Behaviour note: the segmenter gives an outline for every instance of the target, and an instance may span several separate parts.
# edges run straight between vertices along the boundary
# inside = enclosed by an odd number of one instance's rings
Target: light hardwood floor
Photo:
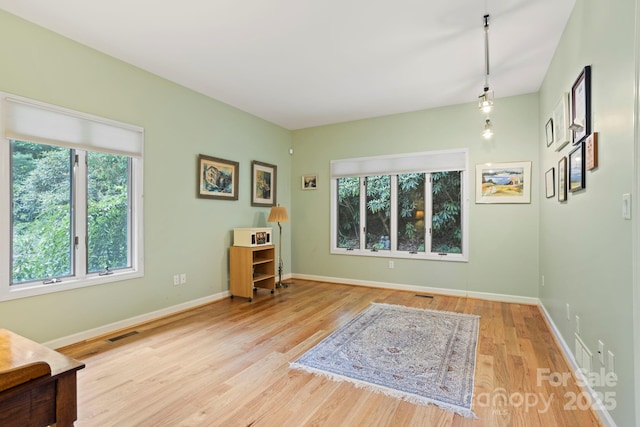
[[[584,400],[574,400],[581,392],[572,379],[564,386],[542,379],[542,369],[551,374],[571,373],[538,307],[436,295],[432,298],[417,297],[414,292],[408,292],[296,280],[290,287],[276,290],[275,295],[259,290],[251,304],[244,298],[226,299],[104,337],[60,349],[63,353],[86,362],[86,368],[78,373],[78,426],[357,426],[551,426],[584,427],[601,425],[591,410],[584,410]],[[481,315],[477,355],[473,410],[479,419],[467,419],[432,406],[423,407],[289,368],[289,364],[342,324],[372,303],[379,302]],[[134,330],[138,333],[113,342],[106,340]]]

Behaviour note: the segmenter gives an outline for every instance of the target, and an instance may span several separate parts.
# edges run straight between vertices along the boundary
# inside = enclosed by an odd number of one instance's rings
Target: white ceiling
[[[484,84],[484,47],[483,14],[490,13],[490,85],[498,98],[538,91],[575,0],[191,0],[0,0],[0,8],[119,59],[289,129],[294,129],[476,101]]]

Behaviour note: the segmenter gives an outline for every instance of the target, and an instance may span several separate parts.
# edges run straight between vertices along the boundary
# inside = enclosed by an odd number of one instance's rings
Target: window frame
[[[11,300],[143,277],[144,273],[143,180],[144,171],[143,150],[144,132],[143,128],[13,95],[0,92],[0,186],[3,190],[0,194],[0,229],[7,238],[0,241],[0,264],[6,268],[0,268],[0,301]],[[73,236],[78,238],[78,245],[72,245],[72,276],[65,277],[58,283],[44,284],[42,280],[11,284],[12,263],[11,258],[11,245],[13,240],[10,236],[11,224],[11,155],[10,140],[25,140],[29,142],[75,149],[80,156],[73,175],[72,182],[74,190],[71,202],[74,212],[71,220],[74,225]],[[87,152],[102,152],[128,156],[130,164],[129,214],[131,235],[129,241],[131,267],[115,270],[110,275],[100,275],[100,272],[88,273],[87,263],[88,259],[86,244],[87,197],[87,182],[85,158]],[[7,111],[6,104],[9,99],[18,102],[74,120],[79,123],[87,123],[108,130],[113,129],[116,135],[124,132],[140,136],[140,146],[132,147],[135,151],[128,153],[122,151],[123,144],[111,151],[107,146],[79,145],[73,141],[55,141],[45,138],[21,138],[9,137],[7,129]]]
[[[353,159],[348,159],[332,162],[330,217],[331,228],[330,249],[330,254],[390,258],[396,258],[468,262],[469,252],[469,192],[468,149],[463,149],[454,150],[414,153]],[[461,187],[461,207],[462,249],[461,253],[441,253],[431,252],[431,232],[425,231],[425,252],[398,251],[397,227],[398,223],[398,175],[410,172],[425,174],[425,222],[432,223],[432,173],[446,171],[437,169],[443,167],[438,164],[428,165],[431,155],[435,159],[448,154],[464,156],[464,166],[458,166],[448,171],[459,170],[461,173],[460,181]],[[390,214],[390,228],[393,238],[389,249],[379,250],[366,249],[366,234],[362,222],[366,215],[366,195],[365,180],[367,176],[390,175],[391,179]],[[358,176],[360,180],[360,248],[339,248],[337,240],[338,214],[338,177]],[[361,169],[367,173],[352,173],[340,171],[340,175],[334,172],[334,163],[342,163],[335,169],[339,169],[344,163],[349,167],[356,164],[353,170],[358,169],[357,164],[362,165]],[[413,170],[403,169],[402,164],[404,159],[417,159],[422,159],[424,166],[409,165]],[[383,173],[370,169],[368,165],[373,165]],[[393,165],[399,165],[397,173],[392,170]],[[425,228],[430,230],[431,226]]]

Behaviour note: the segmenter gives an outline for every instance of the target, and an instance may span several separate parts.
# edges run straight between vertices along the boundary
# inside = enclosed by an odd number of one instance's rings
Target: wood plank
[[[414,292],[351,286],[297,279],[290,287],[277,289],[274,297],[260,298],[249,304],[240,299],[218,301],[163,319],[118,332],[139,331],[136,335],[111,343],[100,337],[60,350],[86,362],[89,368],[78,372],[78,427],[128,425],[151,426],[323,426],[346,425],[471,427],[577,425],[584,427],[601,425],[592,411],[566,411],[561,395],[580,391],[573,380],[565,386],[553,387],[549,384],[537,384],[538,369],[549,369],[553,372],[568,372],[569,368],[537,307],[439,295],[429,298],[416,297]],[[378,302],[481,315],[474,390],[474,411],[478,419],[465,418],[433,406],[419,406],[301,371],[289,369],[289,364],[373,302]],[[517,404],[519,399],[529,395],[554,400],[544,413],[541,403],[536,409]],[[506,396],[506,403],[496,398],[501,392]]]

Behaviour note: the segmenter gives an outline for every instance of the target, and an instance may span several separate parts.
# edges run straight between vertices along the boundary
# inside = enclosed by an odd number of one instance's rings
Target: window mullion
[[[11,230],[11,207],[12,199],[10,190],[12,187],[11,179],[12,157],[10,141],[3,139],[0,142],[0,187],[3,191],[0,191],[0,229],[3,233],[7,230]],[[11,238],[2,238],[0,242],[0,298],[8,293],[11,277],[11,271],[12,267],[11,260]]]
[[[394,254],[397,252],[398,244],[398,219],[399,215],[398,196],[398,175],[391,175],[390,182],[390,243],[390,253]]]
[[[359,197],[360,197],[360,232],[360,247],[359,249],[364,251],[366,248],[366,235],[367,225],[366,221],[367,215],[367,208],[366,204],[367,200],[367,177],[360,177],[360,187],[361,189]]]
[[[432,246],[432,237],[433,231],[432,232],[433,219],[433,202],[432,197],[433,193],[432,191],[433,185],[432,178],[432,174],[428,173],[425,176],[425,194],[424,196],[425,204],[425,253],[428,254],[433,253]]]
[[[74,235],[76,239],[76,243],[74,246],[74,261],[76,278],[81,279],[87,275],[87,212],[87,160],[86,151],[81,150],[77,150],[78,161],[74,169],[74,206],[73,213]]]

